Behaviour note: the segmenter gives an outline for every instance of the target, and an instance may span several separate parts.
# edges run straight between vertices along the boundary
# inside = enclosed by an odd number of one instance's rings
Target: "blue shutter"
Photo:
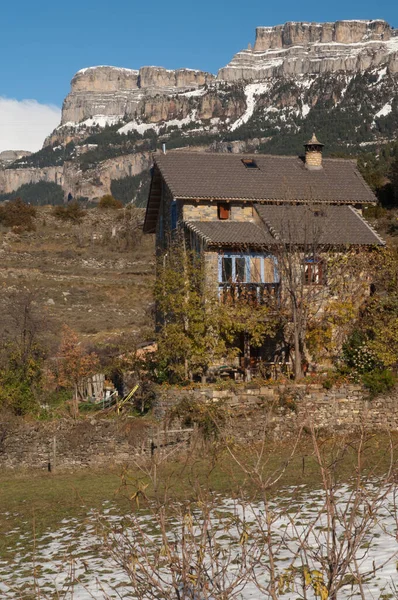
[[[177,227],[177,205],[176,201],[172,201],[171,206],[171,229],[172,231],[176,229]]]

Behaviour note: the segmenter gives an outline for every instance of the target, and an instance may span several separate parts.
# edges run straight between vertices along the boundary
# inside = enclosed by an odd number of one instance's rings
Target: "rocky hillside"
[[[35,303],[59,331],[63,324],[67,324],[88,340],[95,342],[114,340],[125,334],[145,335],[145,324],[151,324],[152,287],[155,267],[154,244],[152,236],[142,236],[143,211],[138,209],[126,210],[100,210],[96,208],[87,211],[80,221],[65,221],[55,217],[51,207],[40,207],[34,220],[34,230],[21,232],[0,226],[0,284],[2,292],[0,300],[0,311],[4,318],[7,304],[16,292],[23,294],[27,290],[34,294]],[[0,327],[0,338],[6,325],[3,317]]]
[[[11,193],[19,182],[35,181],[43,177],[56,182],[73,195],[94,198],[112,190],[112,181],[121,180],[127,191],[131,179],[148,170],[151,152],[166,142],[169,148],[192,146],[202,149],[296,153],[301,151],[303,141],[316,129],[319,138],[326,143],[326,152],[355,153],[381,143],[396,139],[398,128],[398,33],[385,20],[369,21],[339,21],[335,23],[287,23],[282,26],[257,28],[254,46],[241,51],[215,76],[205,72],[186,69],[171,71],[156,67],[144,67],[137,71],[112,67],[92,67],[78,72],[72,80],[71,91],[64,102],[61,125],[47,138],[44,150],[29,157],[21,158],[0,173],[0,192]],[[135,198],[141,184],[135,180],[131,182],[131,197]]]

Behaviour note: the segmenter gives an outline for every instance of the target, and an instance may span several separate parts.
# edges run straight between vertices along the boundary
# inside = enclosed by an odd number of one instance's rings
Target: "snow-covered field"
[[[210,585],[208,592],[194,596],[199,600],[224,598],[245,600],[271,597],[267,590],[271,569],[266,523],[271,524],[271,543],[275,574],[279,583],[277,594],[288,600],[325,598],[323,583],[316,589],[314,582],[326,581],[326,573],[321,564],[333,539],[325,510],[325,494],[319,490],[287,489],[265,509],[264,502],[245,504],[228,499],[216,498],[216,508],[212,508],[205,544],[208,557],[204,559],[212,584],[217,580],[221,586],[232,588],[227,596],[218,595]],[[64,520],[59,528],[34,541],[33,535],[20,539],[13,550],[15,554],[12,563],[0,559],[0,597],[5,600],[28,598],[78,600],[101,600],[153,596],[135,596],[130,588],[134,573],[138,573],[144,556],[162,555],[163,544],[157,517],[146,510],[122,518],[111,503],[105,503],[100,515],[90,512],[84,521]],[[338,599],[363,598],[367,600],[397,598],[398,589],[397,556],[397,522],[396,491],[393,487],[384,494],[373,486],[365,495],[353,494],[347,486],[336,491],[337,500],[335,520],[337,527],[336,547],[340,562],[349,554],[353,544],[357,542],[357,549],[342,579],[344,584],[338,592]],[[203,528],[203,508],[197,507],[192,514],[170,522],[167,535],[172,551],[180,555],[183,529],[185,541],[184,552],[196,557]],[[171,560],[166,550],[163,561],[159,559],[159,573],[164,579],[165,598],[172,598],[172,569],[178,570],[178,561]],[[112,558],[107,552],[114,542],[119,549]],[[362,575],[362,597],[357,583],[358,574]],[[236,588],[231,585],[234,579],[240,581]],[[355,518],[351,520],[355,506]],[[307,573],[305,581],[303,566]]]

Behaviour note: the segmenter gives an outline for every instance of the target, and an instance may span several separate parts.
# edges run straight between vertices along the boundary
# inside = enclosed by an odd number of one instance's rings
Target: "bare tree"
[[[294,374],[296,380],[303,376],[303,365],[306,353],[305,340],[309,319],[319,311],[327,295],[327,290],[324,286],[325,281],[326,261],[324,254],[326,248],[322,241],[322,236],[324,225],[324,208],[315,205],[301,206],[293,206],[285,205],[276,218],[276,226],[274,232],[275,242],[274,251],[277,258],[279,274],[282,288],[281,303],[287,314],[287,320],[291,327],[290,336],[292,341],[294,361]],[[289,325],[286,330],[289,336]]]

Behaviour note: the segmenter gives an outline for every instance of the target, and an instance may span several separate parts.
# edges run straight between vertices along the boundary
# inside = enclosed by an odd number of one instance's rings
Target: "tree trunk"
[[[245,378],[246,382],[250,382],[251,380],[251,375],[250,354],[250,338],[249,336],[245,331],[244,336],[244,358],[245,374]]]
[[[79,385],[75,384],[75,390],[74,395],[72,400],[71,409],[72,416],[75,420],[78,417],[79,413],[79,403],[78,390],[78,386]]]
[[[294,339],[294,376],[295,380],[302,378],[302,356],[300,344],[300,336],[298,320],[297,312],[297,308],[293,299],[292,303],[293,313]]]

